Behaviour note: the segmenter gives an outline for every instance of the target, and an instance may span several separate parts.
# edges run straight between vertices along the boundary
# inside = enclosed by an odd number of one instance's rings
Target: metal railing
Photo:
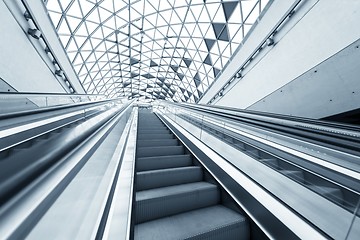
[[[86,121],[49,135],[25,149],[11,153],[10,158],[0,160],[2,176],[0,183],[0,216],[2,220],[0,224],[1,238],[10,239],[24,238],[28,236],[36,238],[37,234],[44,236],[43,230],[47,232],[49,226],[57,225],[57,229],[68,229],[68,221],[61,225],[56,219],[50,217],[52,221],[41,222],[39,216],[46,218],[48,212],[57,211],[68,214],[68,220],[77,219],[76,216],[87,216],[75,232],[61,230],[52,232],[53,236],[63,237],[72,239],[81,236],[80,238],[95,238],[100,230],[103,234],[104,228],[102,217],[105,221],[114,213],[109,208],[107,201],[117,206],[119,202],[111,199],[118,197],[114,192],[119,187],[117,183],[118,179],[123,180],[122,176],[123,166],[124,144],[128,138],[130,125],[128,121],[133,118],[132,100],[127,103],[113,106]],[[81,201],[81,208],[76,207],[76,212],[67,206],[57,204],[57,199],[74,202]],[[89,198],[85,195],[67,194],[66,192],[74,193],[75,188],[76,192],[87,191],[93,191],[93,197]],[[131,210],[126,200],[121,207]],[[84,186],[84,175],[87,180]],[[124,232],[125,237],[129,232]],[[3,175],[9,175],[8,179]],[[88,204],[83,204],[84,200]]]
[[[32,110],[36,110],[43,109],[51,107],[60,106],[83,103],[87,103],[108,100],[104,95],[77,94],[47,93],[30,93],[21,92],[23,93],[15,92],[0,92],[0,115]]]
[[[208,146],[215,149],[220,149],[226,155],[228,146],[244,154],[253,159],[253,163],[260,164],[283,176],[305,188],[304,192],[310,191],[314,193],[314,200],[318,194],[332,203],[328,206],[335,206],[327,213],[334,214],[339,211],[337,206],[343,209],[342,217],[350,224],[340,231],[346,235],[353,235],[358,229],[354,230],[354,221],[359,218],[360,190],[360,172],[359,155],[353,155],[318,146],[312,143],[308,145],[303,138],[299,141],[290,137],[262,129],[257,126],[251,127],[241,123],[235,118],[219,114],[224,110],[216,109],[211,113],[211,107],[201,108],[186,104],[163,103],[153,108],[158,108],[163,115],[169,117],[176,123],[186,128],[195,137],[207,144],[212,135],[224,143]],[[336,131],[330,122],[331,134],[343,137],[357,137],[358,132],[351,134],[346,134],[352,126],[348,125]],[[279,125],[282,121],[285,126],[292,125],[286,120],[277,117],[272,124]],[[321,128],[316,135],[327,134],[325,123],[321,122]],[[326,231],[333,231],[325,220],[320,228]],[[241,163],[240,159],[228,159],[232,164],[241,166],[246,163]],[[312,195],[296,196],[306,202]],[[246,173],[251,177],[256,173],[248,169]],[[310,204],[314,205],[321,204],[320,200]],[[301,208],[295,210],[302,214]],[[352,165],[346,163],[346,159],[350,161]],[[340,236],[335,233],[329,236]],[[287,195],[283,201],[287,202]],[[313,126],[315,120],[310,122]],[[255,118],[254,112],[251,117]],[[240,167],[239,170],[246,171]],[[291,121],[296,121],[293,117]],[[284,182],[284,187],[288,184]],[[264,181],[273,181],[269,179]],[[286,195],[286,186],[284,190]],[[260,115],[260,119],[264,117]],[[306,131],[306,128],[301,130]]]

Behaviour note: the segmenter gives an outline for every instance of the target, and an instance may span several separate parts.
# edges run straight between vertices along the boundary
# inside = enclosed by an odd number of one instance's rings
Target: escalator
[[[355,211],[359,200],[359,188],[360,186],[358,180],[325,168],[305,160],[300,157],[277,149],[273,149],[265,144],[256,141],[246,136],[237,135],[218,126],[207,123],[201,119],[197,119],[184,115],[182,117],[195,125],[203,128],[203,130],[225,141],[230,145],[275,170],[295,181],[324,197],[352,213]]]
[[[250,239],[250,225],[249,221],[234,204],[230,204],[224,199],[230,199],[216,182],[175,137],[166,126],[149,109],[139,109],[139,116],[136,161],[135,197],[134,230],[134,239]]]
[[[121,158],[119,157],[123,144],[118,144],[119,140],[127,138],[123,132],[133,111],[131,102],[124,103],[114,102],[111,106],[105,105],[96,108],[92,105],[80,112],[68,117],[73,109],[68,108],[66,113],[50,112],[44,112],[51,117],[47,118],[29,115],[23,116],[23,121],[18,121],[16,125],[3,125],[0,121],[0,220],[0,239],[41,239],[51,230],[51,238],[72,239],[95,239],[87,236],[101,228],[97,214],[101,215],[104,211],[103,204],[109,198],[109,188],[116,179],[115,173]],[[51,115],[59,114],[59,119],[52,120]],[[12,137],[14,144],[6,139],[7,136]],[[86,222],[85,227],[80,228],[80,222]],[[47,120],[47,125],[41,124]],[[62,219],[60,225],[58,219]],[[81,234],[87,237],[79,237]]]
[[[52,235],[65,239],[321,239],[329,238],[338,239],[357,239],[359,231],[357,196],[345,187],[341,188],[335,183],[290,164],[297,157],[283,154],[279,156],[263,146],[242,138],[224,127],[209,124],[205,119],[192,118],[181,113],[174,122],[169,112],[164,113],[158,109],[151,110],[126,104],[110,111],[106,111],[78,121],[54,126],[51,130],[29,138],[0,152],[0,219],[0,232],[4,239],[39,239],[51,229]],[[354,181],[351,186],[356,187],[359,183]],[[331,219],[323,216],[337,216]],[[64,219],[59,225],[59,218]],[[207,140],[202,142],[198,137]]]
[[[14,196],[45,171],[55,164],[60,158],[64,156],[88,137],[104,123],[115,113],[108,106],[101,106],[97,109],[92,106],[88,106],[86,110],[74,110],[69,108],[66,113],[52,111],[48,113],[47,118],[43,117],[30,116],[19,116],[23,118],[29,117],[27,121],[11,125],[7,123],[0,122],[0,207]],[[41,125],[41,123],[51,118],[50,114],[61,119]],[[17,118],[12,118],[13,122],[17,122]],[[70,111],[80,111],[73,113]],[[87,110],[86,115],[83,113]],[[10,132],[11,134],[5,135]]]

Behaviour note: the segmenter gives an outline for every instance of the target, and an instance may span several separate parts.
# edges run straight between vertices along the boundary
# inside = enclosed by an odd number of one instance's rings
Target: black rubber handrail
[[[274,149],[267,145],[237,134],[232,133],[229,131],[208,123],[203,122],[199,119],[196,119],[190,116],[184,115],[180,115],[181,118],[192,123],[193,124],[203,128],[203,130],[221,139],[226,139],[220,135],[226,136],[232,140],[229,144],[239,149],[239,150],[261,162],[261,159],[273,158],[291,165],[297,169],[297,171],[303,171],[314,177],[305,183],[300,183],[305,186],[314,185],[315,187],[317,181],[321,186],[321,181],[326,182],[330,185],[338,187],[343,192],[345,201],[342,207],[350,211],[356,206],[357,201],[360,191],[360,185],[358,180],[318,165],[302,159],[302,158],[280,150]],[[236,147],[236,145],[230,143],[231,142],[238,141],[244,144],[243,148]],[[259,151],[259,154],[254,155],[251,150],[255,150]],[[261,152],[266,158],[261,157]],[[276,169],[272,168],[276,171],[281,171]],[[251,147],[249,149],[245,146]],[[292,168],[290,169],[294,170],[296,169]],[[334,203],[339,204],[335,201]]]
[[[109,99],[105,100],[102,100],[94,102],[77,103],[64,105],[55,106],[38,109],[35,109],[22,111],[10,113],[0,114],[0,120],[3,119],[7,119],[17,117],[30,115],[47,112],[55,111],[63,109],[72,108],[82,106],[89,106],[94,105],[92,106],[100,105],[106,103],[119,101],[121,99]]]
[[[170,103],[181,106],[197,107],[195,108],[208,109],[214,111],[223,110],[230,111],[235,115],[240,113],[245,114],[251,115],[255,117],[258,116],[262,116],[266,117],[279,119],[284,120],[294,121],[304,123],[318,125],[326,127],[330,127],[337,128],[344,130],[359,131],[360,133],[360,127],[354,125],[342,123],[333,122],[321,120],[313,119],[302,117],[285,115],[273,113],[263,112],[251,110],[246,110],[229,107],[208,105],[201,104],[181,103],[182,104]]]
[[[332,132],[311,128],[304,126],[295,125],[291,126],[272,122],[270,118],[269,121],[257,119],[255,113],[253,116],[255,117],[246,117],[237,115],[236,112],[232,114],[230,113],[225,113],[222,111],[213,107],[199,107],[194,105],[188,104],[182,104],[170,103],[178,107],[189,109],[197,111],[201,113],[206,113],[215,115],[230,120],[234,120],[239,123],[247,124],[263,129],[271,131],[282,134],[288,136],[295,137],[302,140],[306,140],[323,146],[330,147],[356,155],[359,155],[360,149],[360,139],[359,137]],[[360,131],[360,130],[353,130],[357,127],[350,126],[352,131]],[[310,120],[313,122],[310,124],[315,124],[316,120]],[[332,125],[332,123],[328,123]]]
[[[0,162],[0,206],[6,202],[18,192],[26,186],[48,168],[56,163],[60,158],[64,156],[86,139],[92,134],[116,116],[129,107],[131,102],[120,107],[119,110],[113,113],[99,117],[97,122],[93,121],[90,125],[86,122],[79,124],[82,126],[75,126],[83,130],[78,130],[77,135],[73,133],[72,129],[69,129],[60,134],[60,132],[55,136],[48,139],[23,151],[18,152],[7,159]]]

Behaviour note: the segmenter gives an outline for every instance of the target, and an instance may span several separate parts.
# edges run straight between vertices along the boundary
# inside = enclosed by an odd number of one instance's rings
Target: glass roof
[[[47,0],[47,9],[63,45],[86,92],[90,94],[104,94],[109,97],[122,97],[146,99],[163,99],[180,102],[196,102],[216,78],[237,48],[269,0],[214,1],[208,0],[61,0]]]

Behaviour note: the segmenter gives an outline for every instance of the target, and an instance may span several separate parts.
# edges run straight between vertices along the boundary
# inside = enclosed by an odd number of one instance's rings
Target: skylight
[[[118,97],[139,98],[144,100],[161,99],[180,102],[196,102],[216,78],[224,67],[262,11],[268,0],[215,1],[207,0],[134,0],[125,1],[119,0],[48,0],[47,9],[64,47],[85,90],[90,94],[104,94],[109,97]]]

